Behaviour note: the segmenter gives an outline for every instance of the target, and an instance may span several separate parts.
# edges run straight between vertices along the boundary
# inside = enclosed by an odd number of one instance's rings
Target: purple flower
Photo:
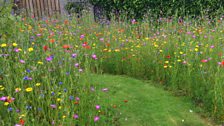
[[[74,99],[74,96],[69,96],[69,99],[72,100]]]
[[[79,116],[76,114],[74,114],[73,117],[74,119],[78,119]]]
[[[54,109],[57,107],[55,104],[51,104],[50,107]]]
[[[82,34],[83,35],[80,35],[81,40],[82,39],[86,36]]]
[[[100,109],[100,105],[96,105],[95,107],[97,111],[98,110]]]
[[[47,57],[46,60],[49,62],[53,60],[54,59],[50,56],[51,57]]]
[[[79,63],[77,63],[76,62],[75,67],[79,67]]]
[[[95,61],[97,58],[98,57],[94,54],[93,53],[92,57]]]
[[[101,118],[99,116],[95,116],[94,118],[94,122],[96,122]]]
[[[17,126],[21,126],[23,125],[17,124],[14,125]]]
[[[23,64],[26,62],[23,60],[18,61]]]
[[[76,58],[77,56],[77,54],[75,52],[73,55],[72,53],[72,58]]]
[[[42,34],[37,34],[38,37],[42,36],[40,35]]]
[[[77,102],[78,101],[81,99],[78,97],[75,98]]]
[[[15,52],[19,52],[20,50],[17,48],[14,49]]]
[[[27,76],[26,76],[22,79],[27,80],[32,80],[32,78]]]
[[[0,98],[0,101],[6,101],[7,99],[7,97],[3,96]]]

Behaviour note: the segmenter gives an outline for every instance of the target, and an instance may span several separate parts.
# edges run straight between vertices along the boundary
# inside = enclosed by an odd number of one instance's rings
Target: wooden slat
[[[47,0],[43,0],[44,2],[44,6],[45,10],[44,8],[45,12],[45,16],[48,16],[49,14],[49,9]]]
[[[40,0],[40,6],[41,16],[42,18],[45,14],[45,10],[43,4],[43,0]]]
[[[60,10],[59,5],[59,1],[57,0],[55,0],[55,7],[56,15],[58,16],[60,14],[59,11]]]
[[[40,4],[40,0],[36,0],[37,2],[37,6],[38,18],[41,17],[41,11]]]
[[[52,8],[53,12],[51,16],[54,16],[56,11],[54,10],[56,10],[55,1],[56,0],[52,0],[51,2],[52,4]]]
[[[26,4],[25,8],[26,8],[27,15],[31,15],[30,14],[29,1],[30,0],[26,0]]]
[[[48,5],[49,13],[49,17],[51,17],[52,13],[52,3],[51,5],[52,1],[53,0],[48,0]]]
[[[36,16],[34,14],[33,1],[32,0],[29,0],[29,4],[31,16],[34,16],[32,15]]]
[[[33,12],[34,17],[36,18],[38,15],[37,11],[36,0],[29,0],[27,0],[31,2],[32,1],[32,7],[34,11]]]

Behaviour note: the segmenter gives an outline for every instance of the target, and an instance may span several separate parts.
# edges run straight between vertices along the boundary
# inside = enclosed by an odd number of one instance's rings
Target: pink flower
[[[76,63],[75,66],[76,68],[79,67],[79,63]]]
[[[18,61],[23,64],[26,62],[23,60]]]
[[[78,119],[79,116],[76,114],[74,114],[73,117],[74,119]]]
[[[75,98],[77,102],[78,101],[81,99],[78,97]]]
[[[92,57],[95,61],[97,58],[98,57],[94,54],[93,53]]]
[[[98,110],[100,109],[100,105],[96,105],[95,107],[97,111]]]
[[[94,118],[94,122],[96,122],[101,118],[99,116],[95,116]]]
[[[203,59],[202,58],[201,62],[205,63],[209,61],[207,59]]]

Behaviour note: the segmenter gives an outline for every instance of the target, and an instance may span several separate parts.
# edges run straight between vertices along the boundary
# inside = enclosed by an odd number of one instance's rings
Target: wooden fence
[[[60,6],[62,6],[60,0],[14,0],[14,1],[18,6],[18,8],[22,9],[27,15],[31,16],[38,17],[38,18],[43,17],[45,16],[50,17],[54,15],[58,15],[61,14],[63,7]]]

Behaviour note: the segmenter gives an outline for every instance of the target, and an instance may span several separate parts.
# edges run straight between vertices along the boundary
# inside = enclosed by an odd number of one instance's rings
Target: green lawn
[[[102,104],[107,104],[119,106],[115,109],[121,113],[119,121],[121,126],[207,126],[211,125],[194,112],[193,106],[190,101],[185,98],[174,97],[171,93],[164,91],[164,90],[154,86],[152,83],[145,83],[139,80],[134,79],[127,77],[122,76],[104,75],[93,75],[89,78],[91,78],[92,83],[101,89],[104,88],[108,88],[108,92],[104,92],[100,93],[98,98]],[[125,104],[124,100],[128,100]]]

